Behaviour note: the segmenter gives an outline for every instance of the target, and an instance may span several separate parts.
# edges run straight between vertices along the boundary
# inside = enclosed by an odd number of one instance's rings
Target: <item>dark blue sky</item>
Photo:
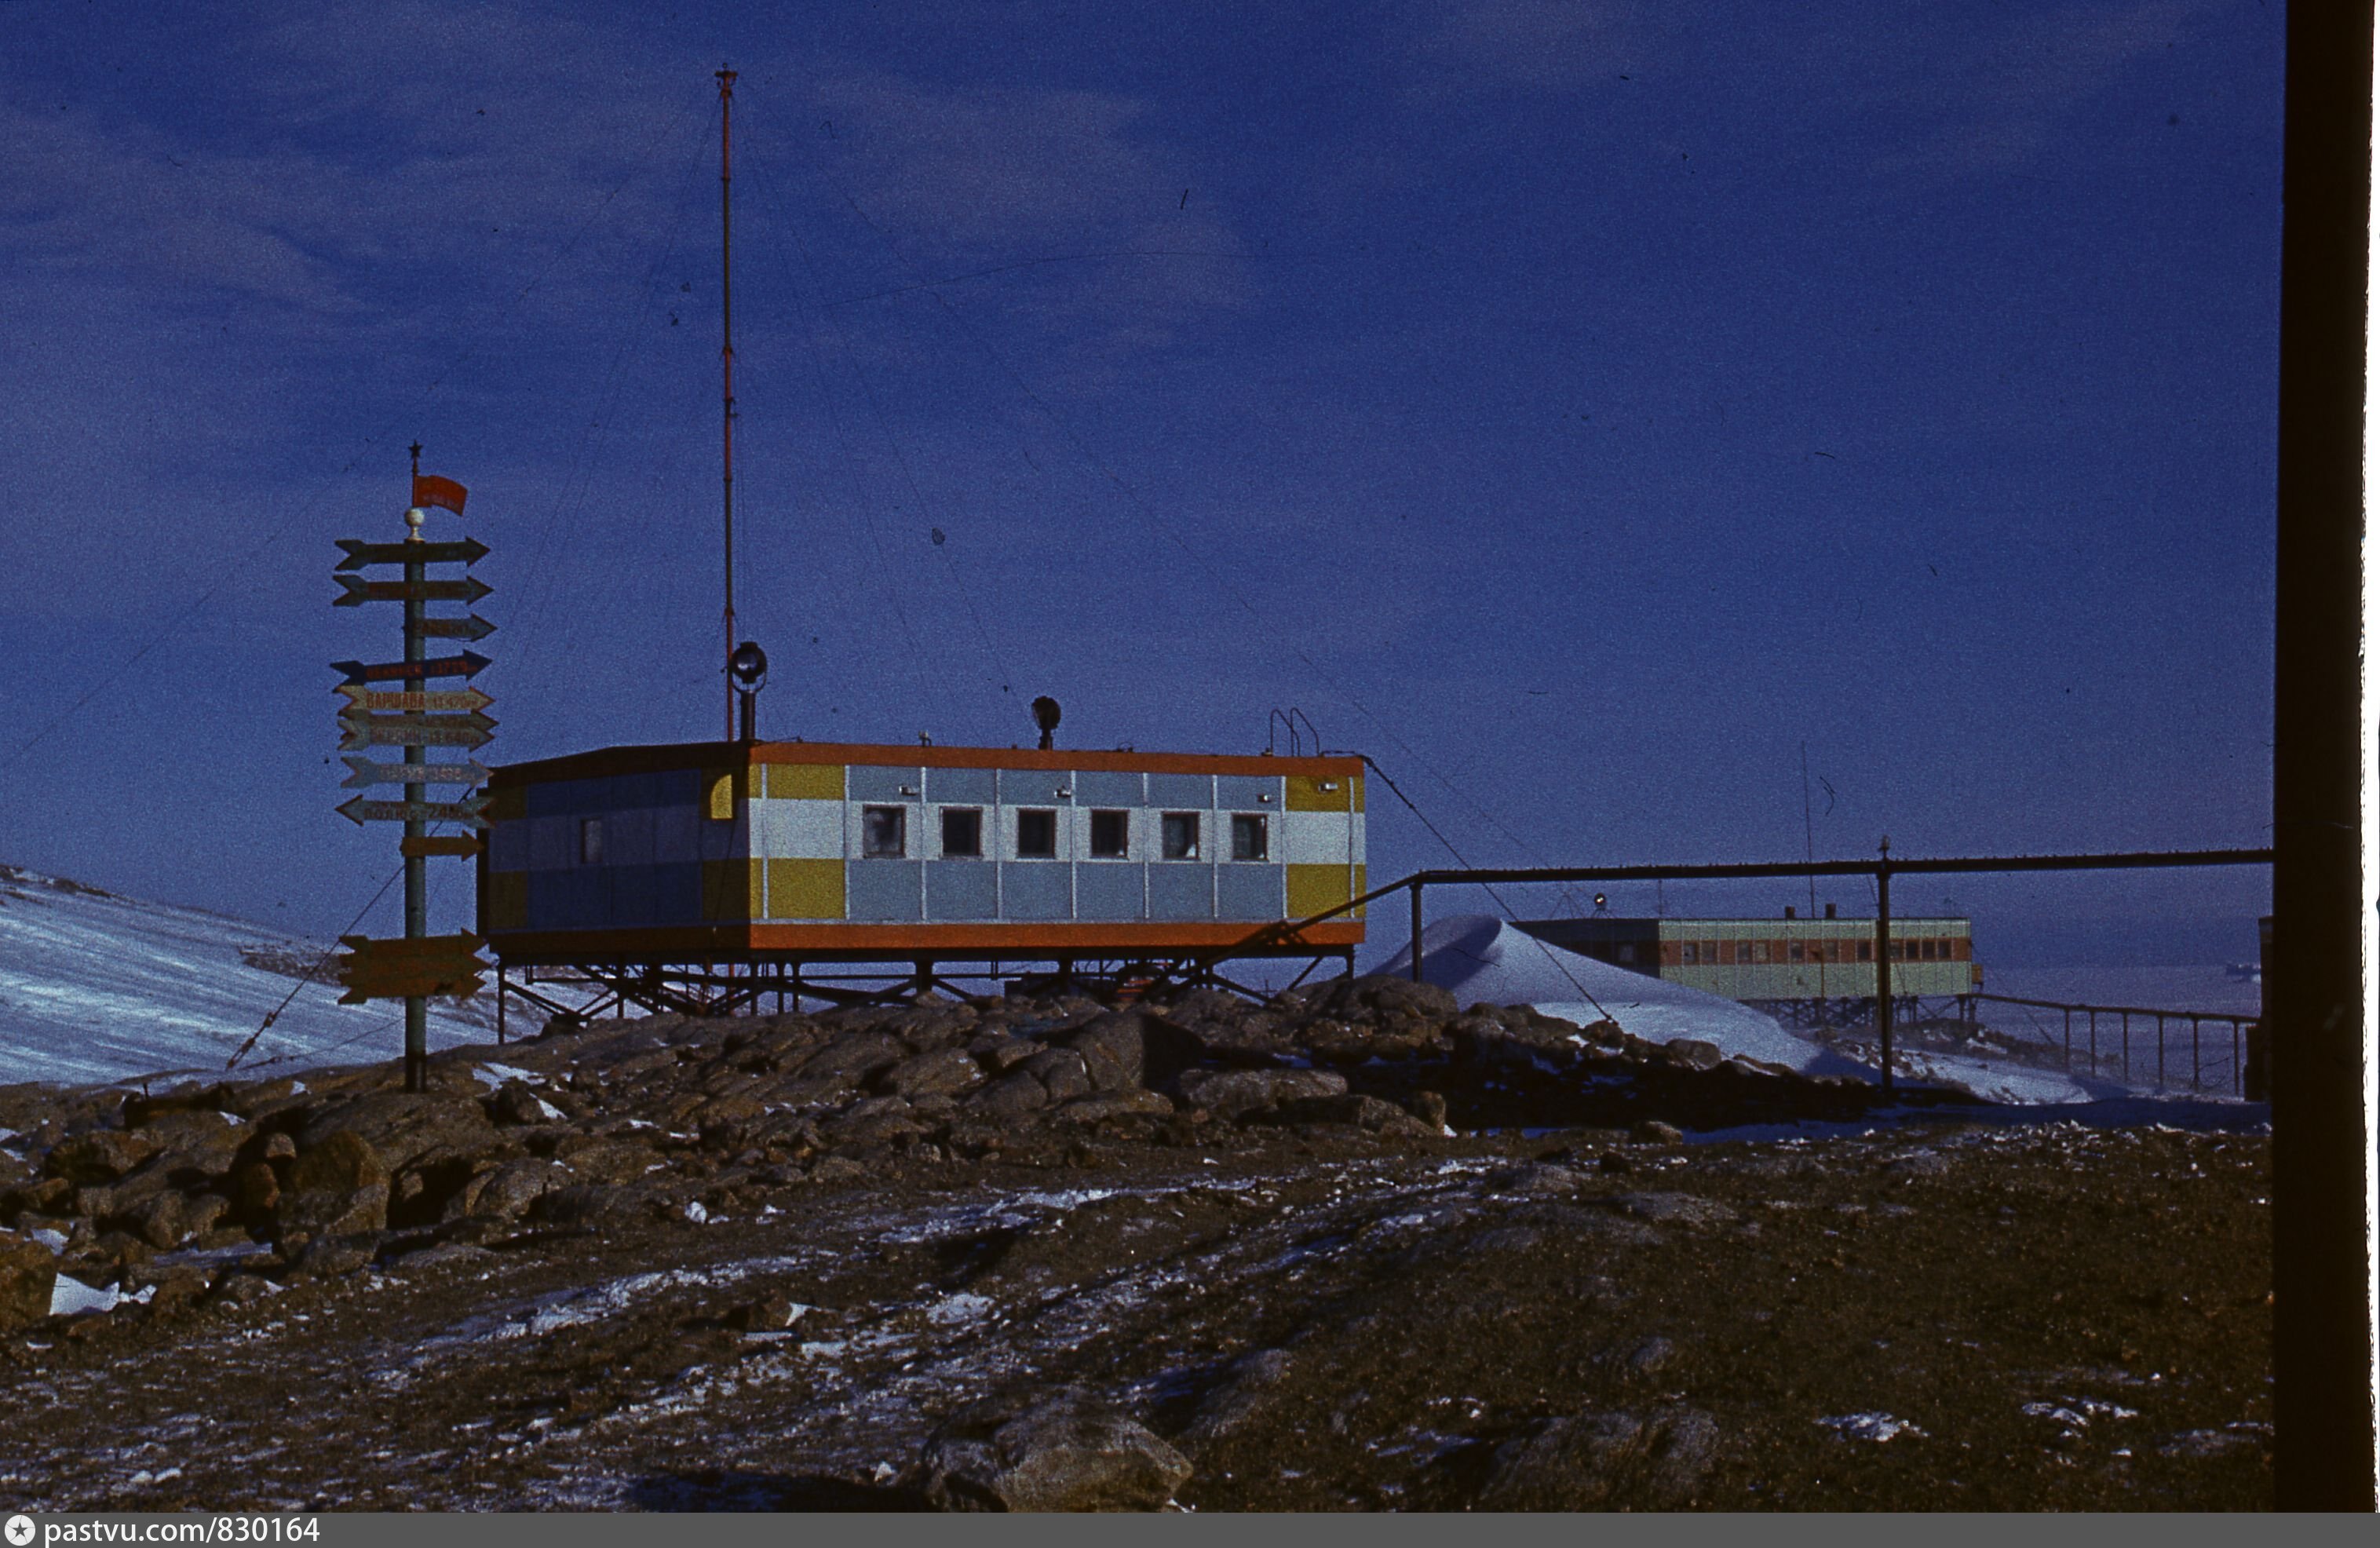
[[[394,866],[392,835],[340,821],[329,660],[383,650],[394,616],[329,608],[335,537],[399,537],[407,441],[472,490],[503,760],[719,734],[716,67],[738,70],[739,610],[777,664],[763,729],[818,737],[1006,744],[1030,736],[1025,702],[1055,693],[1071,745],[1255,750],[1270,707],[1300,706],[1333,745],[1370,751],[1475,863],[1704,860],[1800,854],[1807,744],[1821,855],[2093,848],[2256,845],[2267,841],[2282,14],[2254,3],[1736,6],[1570,5],[747,6],[262,5],[200,18],[181,8],[18,0],[0,6],[0,251],[10,435],[0,441],[0,859],[322,932],[342,928]],[[1980,950],[2027,938],[2022,911],[2169,921],[2193,955],[2249,956],[2261,873],[2105,881],[2052,894],[1973,884]],[[1371,805],[1374,878],[1446,860],[1446,851],[1382,791]],[[1780,907],[1787,884],[1667,898],[1672,909]],[[444,866],[439,923],[463,917],[468,889]]]

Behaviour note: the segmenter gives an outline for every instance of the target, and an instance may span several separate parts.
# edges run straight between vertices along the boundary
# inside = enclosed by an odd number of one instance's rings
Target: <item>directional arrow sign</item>
[[[340,787],[364,789],[375,785],[443,784],[475,786],[485,782],[491,771],[476,762],[404,764],[375,763],[364,757],[346,755],[343,759],[352,772]]]
[[[389,681],[417,681],[437,676],[460,676],[469,678],[492,664],[490,659],[468,650],[458,656],[419,661],[368,664],[351,660],[330,664],[334,669],[343,673],[350,684]]]
[[[484,795],[452,802],[431,801],[373,800],[358,796],[340,805],[336,811],[359,824],[370,821],[439,821],[458,822],[476,828],[485,828],[489,822],[483,814],[488,802]]]
[[[354,935],[340,938],[352,951],[338,961],[339,977],[346,989],[341,1003],[360,1003],[370,998],[396,998],[437,994],[469,995],[483,986],[480,976],[485,966],[475,955],[484,941],[468,932],[453,935],[378,940]]]
[[[476,539],[467,538],[459,542],[436,542],[373,543],[353,539],[337,540],[345,555],[335,567],[336,571],[350,571],[366,565],[382,563],[460,563],[469,566],[490,550]]]
[[[398,580],[368,580],[357,575],[337,574],[334,577],[346,591],[334,600],[334,606],[358,606],[367,601],[451,601],[473,603],[492,593],[492,588],[472,576],[459,580],[425,580],[417,582]]]
[[[456,715],[378,716],[349,712],[342,713],[340,720],[344,737],[339,749],[340,752],[359,751],[375,745],[478,748],[487,743],[497,722],[479,712]]]
[[[418,713],[437,712],[467,712],[483,709],[494,702],[492,697],[475,688],[454,690],[396,690],[374,689],[360,684],[350,683],[337,686],[333,690],[346,695],[351,702],[346,712],[388,711]]]
[[[424,618],[418,624],[418,631],[423,638],[459,639],[476,641],[495,631],[496,626],[475,614],[464,618]]]

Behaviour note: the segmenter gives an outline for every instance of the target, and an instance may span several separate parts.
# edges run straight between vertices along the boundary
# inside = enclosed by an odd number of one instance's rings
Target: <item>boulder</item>
[[[212,1228],[227,1212],[228,1201],[217,1194],[187,1195],[175,1190],[157,1193],[121,1217],[116,1223],[153,1249],[163,1251],[180,1247],[194,1237]]]
[[[1579,1511],[1620,1508],[1672,1509],[1690,1503],[1718,1457],[1719,1429],[1710,1414],[1672,1404],[1643,1416],[1625,1412],[1587,1412],[1546,1421],[1500,1448],[1475,1504],[1479,1509],[1503,1511]]]
[[[347,1236],[378,1233],[387,1229],[387,1211],[390,1194],[389,1183],[382,1181],[345,1192],[323,1190],[285,1193],[274,1210],[274,1236],[284,1241],[298,1236]]]
[[[1300,1098],[1341,1096],[1347,1091],[1347,1079],[1335,1072],[1307,1069],[1200,1070],[1186,1070],[1178,1077],[1178,1088],[1185,1101],[1228,1117]]]
[[[0,1232],[0,1332],[12,1332],[33,1325],[49,1316],[56,1276],[56,1260],[47,1246],[12,1233]]]
[[[1682,1038],[1669,1041],[1665,1047],[1665,1054],[1669,1061],[1682,1067],[1697,1070],[1709,1070],[1717,1068],[1726,1061],[1726,1055],[1713,1043],[1700,1039]]]
[[[1175,1112],[1172,1102],[1160,1093],[1135,1088],[1129,1091],[1093,1095],[1068,1102],[1057,1109],[1055,1116],[1063,1121],[1087,1124],[1116,1117],[1133,1115],[1161,1117],[1171,1116]]]
[[[452,1157],[474,1154],[497,1145],[500,1136],[478,1101],[458,1094],[380,1091],[330,1104],[310,1116],[296,1136],[300,1153],[319,1148],[334,1134],[346,1132],[365,1141],[388,1171],[422,1166]]]
[[[911,1049],[897,1038],[882,1031],[864,1030],[841,1035],[804,1061],[797,1073],[806,1080],[838,1079],[854,1085],[880,1069],[904,1062],[911,1056]]]
[[[389,1171],[373,1145],[354,1130],[341,1129],[329,1133],[299,1153],[289,1168],[286,1188],[293,1193],[328,1190],[346,1191],[389,1180]]]
[[[1452,1019],[1459,1010],[1453,994],[1443,987],[1398,975],[1371,974],[1321,985],[1319,993],[1306,1003],[1308,1014],[1331,1016],[1342,1020],[1381,1020],[1400,1018],[1437,1022]]]
[[[1031,1041],[1009,1036],[1004,1033],[982,1035],[968,1043],[968,1052],[976,1057],[987,1072],[996,1075],[1004,1074],[1015,1066],[1043,1051],[1042,1045]]]
[[[335,1128],[305,1146],[290,1167],[273,1211],[275,1237],[304,1232],[316,1236],[349,1235],[385,1230],[390,1189],[389,1172],[374,1147],[353,1128]],[[480,1116],[476,1104],[463,1103],[476,1116]],[[417,1137],[423,1131],[415,1127],[407,1132]]]
[[[1050,1102],[1062,1102],[1091,1093],[1096,1087],[1087,1069],[1087,1062],[1081,1054],[1072,1049],[1046,1049],[1016,1067],[1020,1072],[1038,1081]]]
[[[512,1125],[538,1125],[562,1121],[565,1115],[522,1080],[506,1080],[496,1091],[489,1103],[490,1114],[495,1123]]]
[[[1257,1121],[1288,1124],[1340,1124],[1354,1126],[1367,1132],[1415,1137],[1435,1137],[1439,1132],[1391,1103],[1370,1095],[1342,1095],[1298,1098],[1252,1116]]]
[[[0,1191],[0,1223],[15,1223],[20,1214],[55,1215],[66,1213],[70,1207],[76,1192],[74,1184],[64,1178],[51,1177],[40,1182],[15,1186]]]
[[[968,1111],[997,1118],[1015,1118],[1038,1111],[1046,1105],[1050,1099],[1048,1091],[1032,1074],[1019,1070],[991,1081],[970,1095],[964,1104]]]
[[[1070,1390],[1028,1404],[988,1399],[962,1409],[929,1436],[904,1482],[943,1510],[1058,1512],[1152,1510],[1161,1507],[1192,1473],[1191,1465],[1179,1452],[1136,1422]]]
[[[233,1177],[231,1200],[233,1213],[242,1220],[261,1224],[270,1219],[280,1197],[279,1181],[271,1165],[259,1160],[241,1167]]]
[[[1073,1050],[1081,1055],[1093,1091],[1105,1093],[1137,1086],[1157,1090],[1171,1084],[1181,1072],[1203,1060],[1206,1049],[1195,1032],[1144,1009],[1111,1012],[1049,1040],[1054,1046]]]
[[[892,1067],[876,1076],[876,1088],[886,1093],[912,1100],[928,1095],[955,1096],[983,1080],[983,1072],[973,1054],[955,1047],[925,1054]]]
[[[142,1134],[119,1130],[93,1130],[64,1140],[51,1149],[44,1162],[45,1175],[80,1186],[103,1186],[126,1176],[159,1152],[159,1142]]]
[[[473,1217],[511,1220],[526,1212],[543,1196],[579,1181],[571,1167],[552,1160],[523,1159],[509,1162],[468,1180],[446,1207],[448,1218]]]

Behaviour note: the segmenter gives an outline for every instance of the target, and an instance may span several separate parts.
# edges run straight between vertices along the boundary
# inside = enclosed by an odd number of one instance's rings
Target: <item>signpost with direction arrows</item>
[[[358,935],[342,936],[341,943],[352,949],[338,963],[343,1003],[361,1003],[372,998],[414,998],[433,995],[468,996],[483,986],[483,964],[476,955],[482,940],[473,934],[411,937],[396,940],[375,940]]]
[[[478,641],[495,628],[480,616],[430,618],[426,607],[438,602],[477,603],[492,590],[475,577],[431,579],[429,566],[474,564],[490,551],[476,539],[428,542],[420,532],[431,506],[462,514],[467,492],[452,481],[420,475],[416,444],[407,538],[396,543],[342,538],[334,577],[342,588],[334,606],[396,601],[404,609],[403,659],[390,662],[341,661],[331,664],[341,675],[340,750],[349,773],[341,788],[399,787],[397,799],[354,796],[336,810],[354,823],[401,822],[406,927],[403,938],[341,937],[350,952],[339,960],[343,1004],[395,998],[406,1002],[406,1090],[423,1091],[427,1069],[427,999],[433,995],[468,995],[481,987],[480,938],[468,934],[431,937],[427,931],[426,859],[443,856],[475,857],[482,851],[488,798],[479,791],[490,771],[474,759],[432,763],[427,750],[437,746],[475,750],[488,741],[497,722],[483,713],[494,701],[480,688],[431,688],[434,678],[471,679],[492,663],[473,651],[432,659],[425,647],[430,639]],[[380,762],[354,754],[380,746],[402,748],[402,762]],[[402,579],[372,579],[353,572],[380,565],[402,566]],[[431,786],[464,786],[455,799],[431,799]],[[431,823],[459,825],[461,835],[431,835]]]

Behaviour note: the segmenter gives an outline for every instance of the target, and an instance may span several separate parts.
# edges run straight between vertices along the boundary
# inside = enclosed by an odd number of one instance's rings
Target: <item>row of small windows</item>
[[[869,806],[862,808],[862,857],[866,859],[903,859],[907,857],[907,806]],[[1015,813],[1015,852],[1020,859],[1057,859],[1059,851],[1059,813],[1053,809],[1020,809]],[[983,810],[945,806],[941,812],[942,859],[983,859]],[[1124,810],[1093,810],[1089,814],[1088,856],[1095,859],[1124,859],[1130,855],[1132,811]],[[1163,812],[1160,818],[1160,847],[1162,859],[1196,861],[1203,859],[1201,837],[1203,812]],[[1268,816],[1244,813],[1230,817],[1231,858],[1236,861],[1266,861],[1269,858]]]
[[[1700,965],[1874,961],[1874,941],[1863,940],[1856,942],[1785,942],[1780,952],[1767,941],[1679,943],[1679,961],[1683,965]],[[1956,960],[1955,943],[1950,939],[1921,938],[1888,943],[1888,961]],[[1623,944],[1619,948],[1621,961],[1633,960],[1633,946]]]

